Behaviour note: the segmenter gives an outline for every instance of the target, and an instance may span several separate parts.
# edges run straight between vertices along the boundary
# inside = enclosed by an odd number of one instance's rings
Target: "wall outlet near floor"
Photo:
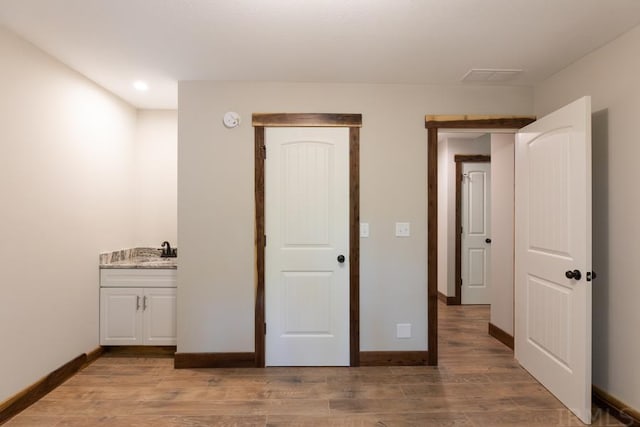
[[[397,328],[396,337],[399,338],[411,338],[411,324],[397,324]]]
[[[406,222],[399,222],[395,223],[395,236],[398,237],[409,237],[410,235],[410,223]]]

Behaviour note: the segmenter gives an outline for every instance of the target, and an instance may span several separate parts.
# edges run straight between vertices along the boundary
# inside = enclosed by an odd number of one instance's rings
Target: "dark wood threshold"
[[[50,373],[35,383],[24,389],[0,404],[0,425],[4,423],[24,410],[33,404],[60,385],[79,371],[97,359],[102,354],[102,350],[100,347],[88,353],[83,353]]]
[[[640,427],[640,411],[631,408],[627,405],[598,387],[594,385],[592,387],[592,393],[593,403],[599,407],[605,409],[614,417],[620,421],[626,426],[631,427]],[[595,418],[593,422],[597,426],[597,421]]]
[[[496,339],[508,347],[512,350],[514,350],[514,337],[495,325],[490,322],[488,324],[488,334]]]
[[[103,357],[143,357],[152,358],[156,357],[163,358],[172,358],[176,353],[177,346],[103,346]]]
[[[175,369],[197,368],[245,368],[256,367],[256,352],[229,352],[227,353],[175,353],[174,366]]]
[[[413,366],[428,365],[428,351],[360,351],[360,366]]]
[[[438,298],[439,300],[447,305],[459,305],[456,301],[456,297],[453,297],[447,296],[441,292],[439,290],[438,293]]]

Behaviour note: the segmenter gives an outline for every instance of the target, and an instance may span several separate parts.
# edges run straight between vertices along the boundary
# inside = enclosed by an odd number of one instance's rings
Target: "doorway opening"
[[[495,226],[492,221],[494,207],[492,203],[493,187],[492,140],[492,134],[481,132],[440,132],[438,145],[439,171],[445,171],[447,181],[438,183],[440,200],[445,200],[445,205],[438,205],[439,217],[446,216],[446,220],[440,222],[438,231],[447,235],[439,237],[438,267],[443,266],[447,271],[439,271],[438,291],[440,299],[438,308],[439,358],[439,365],[448,368],[460,362],[484,367],[483,363],[502,363],[508,366],[518,366],[513,357],[513,351],[487,335],[487,325],[491,324],[493,312],[497,310],[509,310],[512,314],[513,302],[509,301],[510,308],[501,307],[493,302],[492,257],[491,237]],[[491,351],[490,355],[478,356],[485,351]],[[507,259],[501,265],[506,267]],[[510,262],[511,272],[514,265]],[[506,242],[497,242],[502,246]]]
[[[429,354],[437,364],[437,320],[436,287],[430,280],[437,280],[437,236],[438,230],[437,205],[437,140],[439,128],[461,127],[468,128],[510,128],[517,133],[514,163],[514,234],[515,358],[533,377],[548,389],[568,408],[586,424],[591,424],[591,396],[591,282],[593,278],[591,257],[591,98],[585,96],[537,120],[530,118],[524,123],[514,124],[514,119],[461,117],[455,120],[450,117],[427,118],[428,138],[428,202],[429,334]],[[581,270],[588,272],[583,277]]]
[[[425,126],[428,130],[427,167],[428,189],[428,238],[427,247],[428,257],[427,261],[428,271],[428,331],[429,365],[438,365],[438,244],[438,233],[439,229],[438,214],[438,136],[439,130],[452,130],[457,131],[461,129],[467,130],[476,129],[488,132],[492,130],[503,131],[515,131],[535,121],[535,117],[493,116],[425,116]]]
[[[477,313],[487,313],[487,318],[483,328],[475,331],[483,336],[488,333],[513,350],[513,185],[515,133],[505,131],[501,133],[471,130],[453,132],[448,130],[439,132],[438,139],[438,214],[439,218],[438,255],[438,299],[448,306],[462,306],[453,311],[463,318],[478,319]],[[450,337],[456,336],[445,317],[439,316],[447,325],[440,325],[440,335],[448,343]],[[498,238],[495,244],[497,257],[493,257],[494,250],[492,240],[494,230]],[[496,153],[497,160],[494,166],[491,154]],[[494,172],[499,179],[493,181]],[[495,191],[496,203],[492,201]]]

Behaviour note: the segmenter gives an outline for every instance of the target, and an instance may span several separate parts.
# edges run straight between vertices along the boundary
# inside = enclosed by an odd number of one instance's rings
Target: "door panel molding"
[[[349,255],[350,222],[349,161],[349,127],[267,127],[265,131],[267,158],[265,162],[265,230],[267,242],[265,249],[265,319],[267,323],[267,334],[265,338],[265,366],[350,366],[350,360],[350,262],[340,258]]]
[[[255,191],[256,292],[255,309],[255,367],[265,367],[265,201],[265,127],[349,127],[349,235],[350,255],[349,274],[350,286],[349,299],[350,335],[349,340],[350,366],[360,366],[360,351],[359,320],[360,316],[359,297],[359,161],[359,129],[362,125],[362,114],[306,113],[256,113],[251,116],[255,134],[254,141],[254,151],[255,173],[254,181]]]
[[[456,163],[455,202],[455,279],[454,286],[455,292],[451,303],[447,301],[447,305],[461,305],[462,294],[461,289],[462,246],[460,229],[462,225],[462,168],[463,163],[478,163],[491,162],[491,155],[454,155],[454,162]]]
[[[437,278],[438,271],[437,267],[438,251],[437,247],[438,227],[438,168],[437,164],[438,154],[438,129],[510,129],[517,130],[535,121],[535,116],[460,116],[426,115],[425,120],[425,127],[427,131],[427,192],[428,219],[427,228],[428,232],[427,243],[427,279],[428,299],[427,304],[428,310],[427,314],[428,336],[428,359],[429,365],[438,365],[438,314],[437,307],[438,301]]]

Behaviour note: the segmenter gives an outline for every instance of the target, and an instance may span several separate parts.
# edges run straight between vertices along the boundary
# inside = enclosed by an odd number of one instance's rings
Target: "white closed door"
[[[518,132],[516,141],[515,234],[515,355],[522,366],[526,369],[585,423],[591,423],[591,163],[591,103],[589,97],[585,97],[535,122]]]
[[[266,321],[265,360],[267,366],[349,366],[349,128],[266,128],[265,133],[266,154],[265,165],[265,317]]]
[[[491,168],[488,162],[477,163],[473,162],[465,162],[462,169],[461,214],[462,223],[461,238],[461,300],[462,304],[490,304],[490,270],[491,260],[490,241],[491,235],[490,224],[490,190]]]
[[[139,288],[101,288],[100,293],[100,345],[139,345],[143,344],[142,339],[142,290]]]
[[[176,288],[144,288],[143,305],[144,345],[176,345]]]

